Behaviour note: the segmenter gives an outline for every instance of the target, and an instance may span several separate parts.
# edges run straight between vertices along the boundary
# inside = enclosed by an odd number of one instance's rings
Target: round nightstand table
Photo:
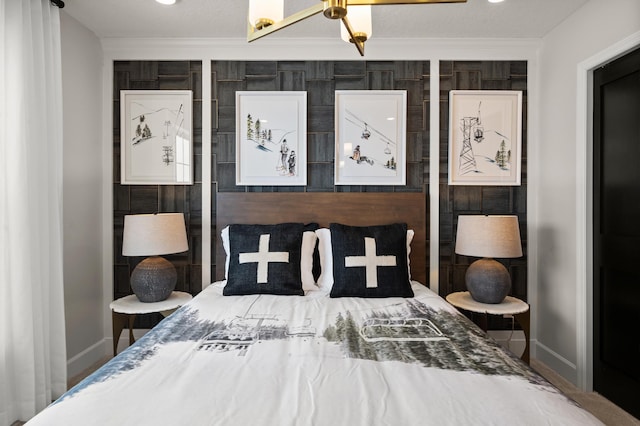
[[[188,301],[192,299],[192,295],[184,292],[174,291],[168,298],[162,301],[148,303],[144,302],[140,302],[136,295],[131,295],[120,298],[111,302],[109,306],[112,311],[113,343],[114,357],[117,353],[117,347],[120,336],[125,326],[129,327],[129,345],[133,344],[135,341],[133,334],[133,324],[137,314],[159,313],[166,317]]]
[[[460,292],[452,293],[446,296],[446,300],[452,305],[460,309],[475,313],[483,314],[479,325],[486,333],[487,329],[487,315],[497,315],[501,316],[508,315],[512,315],[522,328],[525,336],[525,349],[521,359],[529,364],[530,360],[529,345],[530,323],[530,306],[525,302],[512,296],[507,296],[504,301],[498,304],[487,304],[478,302],[473,299],[468,291],[466,292]]]

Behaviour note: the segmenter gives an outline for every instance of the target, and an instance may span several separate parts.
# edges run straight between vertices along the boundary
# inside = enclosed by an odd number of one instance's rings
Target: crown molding
[[[368,41],[364,58],[354,54],[353,47],[337,38],[279,39],[262,40],[248,44],[245,39],[199,38],[102,38],[101,43],[105,57],[116,60],[136,59],[141,60],[183,59],[256,60],[343,60],[424,60],[432,59],[449,60],[527,60],[537,56],[542,43],[542,39],[462,38],[451,39],[429,38],[396,38],[374,39]]]

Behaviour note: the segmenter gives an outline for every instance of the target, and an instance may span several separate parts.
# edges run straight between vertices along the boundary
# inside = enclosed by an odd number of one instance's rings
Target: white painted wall
[[[590,317],[583,295],[587,287],[591,262],[587,258],[587,215],[587,200],[579,196],[579,188],[586,186],[588,168],[582,163],[587,161],[586,141],[578,139],[577,123],[584,122],[584,105],[578,105],[578,97],[586,98],[585,88],[577,85],[579,64],[625,38],[640,30],[640,0],[591,0],[543,38],[540,60],[540,125],[537,206],[528,207],[537,210],[538,274],[536,311],[537,325],[535,356],[574,383],[584,388],[590,388],[590,378],[589,346],[585,344],[585,323]]]
[[[580,285],[577,272],[579,251],[576,243],[585,232],[575,226],[576,217],[583,207],[577,205],[576,118],[576,77],[578,63],[637,30],[640,24],[640,2],[636,0],[592,0],[541,40],[394,40],[371,45],[366,59],[481,60],[508,60],[525,59],[529,61],[529,197],[528,201],[530,301],[532,305],[532,354],[575,383],[578,372],[579,308],[577,300]],[[309,59],[309,42],[292,43],[264,42],[259,51],[242,40],[201,40],[98,39],[78,23],[63,15],[63,64],[65,107],[65,179],[65,206],[78,217],[65,216],[65,264],[67,275],[67,329],[69,358],[89,359],[89,354],[104,353],[105,339],[110,343],[110,315],[107,305],[112,293],[111,200],[111,149],[112,115],[110,99],[112,91],[112,61],[122,59],[201,59],[206,64],[212,59],[266,59],[276,57],[283,59]],[[315,59],[353,59],[353,51],[339,50],[333,44],[317,41],[314,47]],[[102,144],[93,135],[102,128]],[[203,241],[203,251],[208,252],[211,242]],[[433,117],[438,118],[438,109],[434,106]]]
[[[101,130],[102,118],[102,49],[98,38],[73,18],[62,11],[61,21],[63,96],[63,162],[64,281],[68,368],[68,376],[73,376],[104,356],[103,310],[104,306],[102,291],[102,262],[103,256],[101,232],[103,219],[102,200],[102,171],[103,163]]]

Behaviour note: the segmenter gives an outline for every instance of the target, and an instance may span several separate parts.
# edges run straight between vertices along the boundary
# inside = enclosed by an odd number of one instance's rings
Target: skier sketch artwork
[[[406,91],[336,91],[336,185],[364,184],[383,185],[404,185],[406,180],[404,162],[406,146],[405,128],[406,104]]]
[[[306,185],[306,92],[236,92],[236,185]]]
[[[191,91],[121,91],[121,150],[122,154],[121,183],[126,184],[189,184],[193,182],[191,160],[192,145],[191,136],[192,119],[191,114]]]
[[[451,91],[450,98],[449,185],[520,185],[521,133],[521,91]]]

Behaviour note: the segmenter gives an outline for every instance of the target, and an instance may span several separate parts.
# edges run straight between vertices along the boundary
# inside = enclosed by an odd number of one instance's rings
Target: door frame
[[[576,298],[578,302],[576,307],[577,321],[577,386],[584,391],[593,391],[593,272],[592,268],[593,252],[593,71],[605,64],[625,55],[640,46],[640,32],[637,32],[578,64],[577,69],[576,138],[576,206],[576,265],[577,291]]]

